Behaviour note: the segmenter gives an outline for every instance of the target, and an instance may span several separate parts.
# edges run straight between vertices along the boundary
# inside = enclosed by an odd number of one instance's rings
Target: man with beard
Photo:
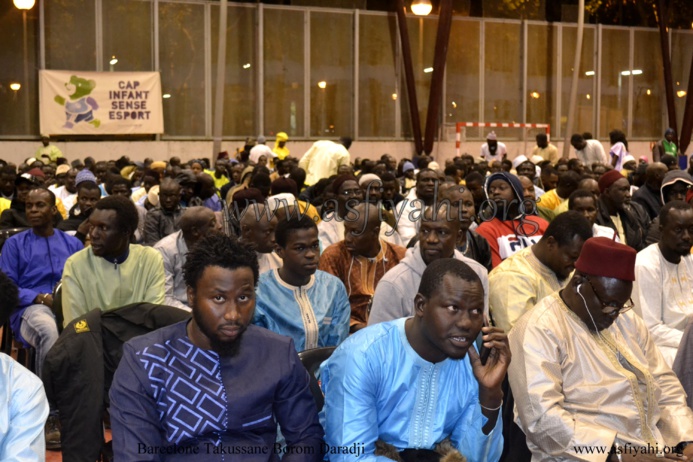
[[[362,457],[351,455],[330,455],[330,461],[387,460],[384,453],[391,459],[410,461],[446,460],[497,461],[502,451],[502,420],[500,416],[503,393],[501,387],[510,359],[507,337],[498,327],[483,327],[485,291],[476,271],[463,262],[448,257],[433,262],[424,270],[415,298],[409,301],[415,317],[398,319],[361,330],[345,341],[321,367],[322,388],[325,394],[325,405],[320,415],[329,447],[345,447],[359,445]],[[490,350],[489,358],[482,360],[472,344],[480,333],[484,347]]]
[[[228,236],[216,234],[204,238],[188,254],[184,268],[188,302],[192,308],[193,318],[133,339],[124,345],[123,354],[110,391],[114,455],[116,460],[173,460],[177,461],[218,460],[279,461],[279,456],[275,448],[278,424],[286,441],[283,460],[289,462],[322,460],[321,447],[323,431],[318,422],[316,405],[309,388],[309,375],[298,358],[292,340],[250,324],[255,306],[255,287],[259,276],[255,253]]]
[[[505,144],[497,141],[497,136],[495,132],[491,131],[487,136],[486,141],[481,148],[481,152],[480,157],[490,163],[494,161],[500,161],[507,157],[507,149]]]
[[[636,253],[632,248],[603,237],[587,239],[575,264],[576,272],[564,289],[546,297],[520,318],[509,335],[513,360],[508,370],[509,378],[517,409],[518,423],[525,433],[534,460],[587,460],[616,462],[630,459],[648,461],[678,458],[671,452],[680,451],[690,459],[693,455],[693,445],[687,445],[693,433],[693,411],[687,407],[685,393],[678,379],[666,364],[642,318],[630,310],[634,306],[631,299]]]

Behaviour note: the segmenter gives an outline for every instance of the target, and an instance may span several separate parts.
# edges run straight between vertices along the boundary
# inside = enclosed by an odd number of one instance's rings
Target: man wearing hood
[[[467,264],[479,277],[482,283],[484,295],[484,312],[488,314],[488,272],[481,264],[463,255],[456,247],[460,230],[460,221],[449,217],[457,217],[458,212],[457,208],[446,204],[442,204],[436,207],[429,207],[424,211],[418,234],[419,241],[414,247],[407,249],[404,259],[396,266],[387,272],[376,287],[368,320],[369,325],[414,315],[414,300],[424,271],[431,262],[444,258],[454,258]]]
[[[548,227],[548,221],[530,214],[534,211],[534,202],[525,202],[522,184],[516,176],[505,172],[498,172],[487,177],[485,184],[485,190],[488,208],[480,210],[481,225],[475,231],[486,239],[491,247],[493,268],[497,266],[506,258],[538,242]]]
[[[660,198],[663,204],[676,200],[686,201],[687,192],[693,187],[693,180],[689,174],[685,171],[679,170],[671,170],[665,175],[660,188]],[[649,245],[660,242],[661,237],[660,222],[660,218],[656,217],[652,221],[647,232],[645,244]]]

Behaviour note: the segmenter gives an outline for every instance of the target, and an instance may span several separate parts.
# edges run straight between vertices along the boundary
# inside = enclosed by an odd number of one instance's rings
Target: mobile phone
[[[484,343],[482,339],[481,344],[479,351],[480,360],[483,366],[484,365],[485,365],[491,352],[491,349],[484,346]],[[488,319],[485,316],[483,326],[488,328],[489,324]],[[480,334],[483,336],[483,332]]]

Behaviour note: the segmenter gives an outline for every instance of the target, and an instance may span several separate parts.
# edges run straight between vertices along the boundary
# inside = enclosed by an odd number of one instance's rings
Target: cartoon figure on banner
[[[94,118],[93,111],[98,109],[99,106],[95,99],[89,96],[96,85],[96,81],[80,78],[73,75],[65,85],[68,92],[69,101],[57,94],[54,99],[57,103],[65,106],[66,120],[64,128],[71,128],[76,124],[82,122],[86,122],[97,128],[101,125],[100,120]]]

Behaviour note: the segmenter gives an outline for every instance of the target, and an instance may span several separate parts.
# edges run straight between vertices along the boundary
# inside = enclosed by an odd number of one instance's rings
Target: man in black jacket
[[[652,221],[658,214],[662,206],[662,202],[660,196],[660,190],[664,176],[668,173],[668,168],[662,162],[655,162],[647,166],[645,184],[640,187],[633,195],[632,201],[642,206],[648,214]]]
[[[599,212],[597,218],[597,224],[614,229],[618,234],[621,241],[637,251],[642,250],[646,245],[645,239],[650,223],[649,216],[639,204],[631,203],[630,185],[627,179],[617,170],[610,170],[601,176],[599,180],[599,187],[601,194],[599,200]]]
[[[108,391],[122,355],[122,344],[132,338],[189,318],[191,314],[177,308],[147,303],[137,303],[104,313],[98,308],[74,320],[66,327],[45,361],[43,377],[44,387],[50,403],[58,407],[61,426],[63,460],[73,462],[92,462],[99,459],[103,446],[103,412],[109,408]]]

